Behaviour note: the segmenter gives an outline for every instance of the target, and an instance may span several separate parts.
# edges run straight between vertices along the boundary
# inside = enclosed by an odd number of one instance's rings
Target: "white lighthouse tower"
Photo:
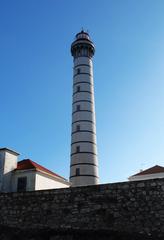
[[[77,34],[75,40],[71,46],[71,53],[74,59],[73,78],[73,91],[72,114],[72,124],[71,147],[71,153],[70,176],[70,181],[73,187],[76,186],[94,185],[99,183],[98,166],[96,136],[95,108],[94,103],[94,95],[92,56],[94,55],[95,49],[94,45],[90,39],[89,34],[83,31]]]

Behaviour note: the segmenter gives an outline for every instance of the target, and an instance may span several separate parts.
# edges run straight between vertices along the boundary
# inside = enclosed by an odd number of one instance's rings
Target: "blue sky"
[[[94,59],[94,72],[98,147],[99,159],[99,164],[101,183],[124,181],[129,176],[139,171],[157,164],[164,165],[164,40],[164,0],[78,0],[28,0],[0,1],[0,81],[1,85],[0,102],[0,146],[11,148],[21,153],[20,159],[29,158],[67,178],[69,177],[71,119],[72,75],[72,58],[70,52],[70,46],[75,34],[83,28],[89,31],[90,35],[96,46],[96,53]]]

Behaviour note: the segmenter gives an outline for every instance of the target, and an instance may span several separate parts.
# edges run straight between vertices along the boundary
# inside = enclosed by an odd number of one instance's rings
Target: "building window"
[[[22,192],[26,191],[27,185],[27,177],[19,177],[17,183],[17,190],[18,192]]]
[[[76,107],[76,111],[80,111],[80,105],[77,105]]]
[[[77,68],[77,74],[80,74],[81,70],[80,68]]]
[[[76,176],[79,176],[80,174],[80,168],[76,168]]]
[[[76,152],[79,153],[80,151],[80,146],[77,146],[76,148]]]
[[[77,125],[76,127],[76,131],[80,131],[80,125]]]
[[[77,92],[80,92],[80,86],[77,86]]]

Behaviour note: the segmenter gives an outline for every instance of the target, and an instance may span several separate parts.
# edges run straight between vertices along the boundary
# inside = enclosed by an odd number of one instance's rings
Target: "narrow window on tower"
[[[76,127],[76,131],[80,131],[80,125],[77,125]]]
[[[85,48],[84,51],[84,56],[87,56],[87,48]]]
[[[80,146],[76,146],[76,152],[79,153],[80,151]]]
[[[80,105],[77,105],[76,107],[76,111],[80,111]]]
[[[76,176],[79,176],[80,174],[80,168],[76,168]]]
[[[80,74],[81,70],[80,68],[77,68],[77,74]]]
[[[77,86],[77,92],[80,92],[80,86]]]

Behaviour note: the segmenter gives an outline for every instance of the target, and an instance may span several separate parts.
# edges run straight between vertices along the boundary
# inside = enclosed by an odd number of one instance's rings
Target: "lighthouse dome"
[[[76,34],[76,40],[81,39],[86,39],[90,40],[89,35],[86,31],[85,33],[82,29],[82,31]]]

